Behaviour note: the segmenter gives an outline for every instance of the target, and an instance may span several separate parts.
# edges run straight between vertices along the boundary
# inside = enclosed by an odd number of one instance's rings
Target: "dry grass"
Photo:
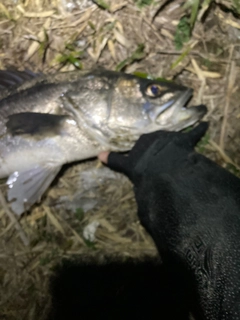
[[[183,14],[179,1],[174,1],[164,6],[165,1],[154,1],[149,5],[140,9],[134,1],[123,1],[120,6],[118,1],[105,1],[107,9],[101,8],[91,1],[39,0],[14,1],[3,0],[0,6],[0,68],[6,68],[10,65],[50,73],[54,71],[72,70],[76,67],[91,68],[97,64],[110,69],[115,69],[125,65],[125,72],[143,71],[155,76],[174,79],[195,89],[195,96],[192,103],[204,103],[210,108],[206,118],[211,123],[208,135],[198,149],[215,161],[236,173],[240,165],[240,128],[239,124],[240,112],[239,68],[240,46],[240,20],[230,12],[223,11],[219,5],[214,4],[201,10],[198,17],[204,16],[204,22],[197,20],[190,40],[180,52],[175,49],[174,40],[176,26]],[[99,259],[107,255],[126,257],[138,257],[157,254],[153,243],[139,223],[136,213],[136,206],[130,182],[122,176],[100,168],[97,160],[66,167],[39,206],[35,206],[30,215],[24,216],[18,221],[11,216],[3,197],[0,201],[0,319],[44,319],[48,307],[47,284],[53,265],[64,257],[71,257],[79,255],[83,258],[91,256]],[[95,234],[95,241],[89,241],[83,238],[85,227],[94,222],[98,225]],[[86,187],[89,177],[83,176],[86,169],[94,171],[93,185]],[[232,1],[216,1],[226,7],[231,9]],[[135,51],[144,43],[144,50]],[[68,2],[73,4],[66,11]],[[68,62],[63,67],[62,62]]]

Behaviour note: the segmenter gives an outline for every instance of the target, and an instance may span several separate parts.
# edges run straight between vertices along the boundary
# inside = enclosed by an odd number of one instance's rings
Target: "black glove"
[[[180,273],[183,283],[188,283],[195,293],[199,309],[204,319],[240,319],[240,182],[238,178],[205,157],[195,152],[194,147],[204,134],[208,127],[208,123],[202,123],[188,133],[180,133],[159,131],[141,136],[127,157],[114,153],[110,153],[108,163],[109,167],[128,176],[133,183],[138,207],[138,214],[142,223],[152,237],[167,268],[171,269],[173,274]]]
[[[157,159],[160,152],[165,148],[170,145],[171,146],[175,143],[188,152],[194,148],[197,143],[203,136],[208,128],[208,123],[202,122],[195,128],[191,132],[187,133],[182,133],[162,131],[162,130],[147,134],[142,135],[131,150],[128,155],[123,155],[118,153],[112,152],[109,154],[107,166],[116,171],[124,174],[136,185],[137,181],[134,180],[142,173],[140,171],[136,172],[135,169],[138,164],[145,169],[149,167],[153,163],[153,171],[157,165],[155,162]],[[163,157],[163,162],[170,161],[173,159],[168,159]]]

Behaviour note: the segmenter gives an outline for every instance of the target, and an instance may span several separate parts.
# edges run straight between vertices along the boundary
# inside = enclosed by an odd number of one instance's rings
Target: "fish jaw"
[[[142,118],[131,127],[131,126],[120,125],[109,130],[109,143],[112,151],[127,151],[132,148],[132,147],[140,135],[160,130],[173,131],[180,131],[189,126],[192,125],[201,120],[207,111],[206,105],[201,105],[188,108],[185,106],[192,96],[193,90],[190,88],[181,87],[177,93],[175,93],[174,99],[166,101],[165,104],[157,106],[151,109],[147,108],[147,112],[144,111]],[[146,109],[145,105],[143,109]]]
[[[150,105],[152,106],[150,107],[146,108],[146,112],[153,123],[156,123],[162,126],[164,122],[169,121],[170,118],[175,116],[176,111],[177,111],[187,103],[187,102],[191,97],[193,93],[193,89],[189,88],[182,87],[181,89],[171,92],[167,92],[163,96],[161,100],[161,104]]]
[[[156,115],[155,120],[156,124],[160,126],[158,130],[179,131],[197,122],[202,119],[205,114],[207,113],[207,109],[205,105],[201,105],[190,107],[186,107],[187,102],[189,101],[193,93],[192,89],[189,88],[180,94],[179,93],[179,98],[171,105],[158,115]]]
[[[182,107],[178,114],[176,114],[175,121],[169,129],[164,129],[170,131],[168,130],[180,131],[194,124],[202,119],[208,111],[206,106],[204,105],[199,105],[197,106],[193,106],[188,108]]]

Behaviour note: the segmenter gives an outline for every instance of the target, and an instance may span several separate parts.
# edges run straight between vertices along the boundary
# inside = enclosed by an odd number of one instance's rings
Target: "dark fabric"
[[[177,275],[173,276],[168,274],[168,270],[165,270],[163,265],[155,258],[145,257],[143,260],[135,259],[129,257],[124,261],[114,259],[111,255],[104,263],[99,264],[97,260],[98,255],[96,251],[96,258],[92,261],[86,261],[86,258],[76,261],[65,261],[54,271],[54,275],[50,282],[50,289],[52,305],[47,320],[93,320],[97,319],[114,320],[188,320],[189,316],[185,300],[184,290],[181,284],[177,288],[181,288],[181,292],[177,291],[175,286]]]
[[[240,180],[236,177],[210,160],[194,151],[194,147],[204,134],[208,126],[206,123],[202,123],[189,133],[183,133],[165,132],[161,131],[142,136],[127,157],[119,154],[111,153],[109,159],[109,167],[127,175],[133,183],[138,207],[138,214],[142,223],[154,239],[164,263],[170,267],[174,273],[174,268],[180,270],[195,293],[200,315],[205,319],[240,319]]]

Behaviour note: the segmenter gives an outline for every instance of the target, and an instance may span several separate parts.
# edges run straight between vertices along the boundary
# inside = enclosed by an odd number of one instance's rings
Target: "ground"
[[[240,10],[238,1],[201,1],[191,35],[185,16],[194,18],[194,5],[198,5],[198,1],[192,1],[189,9],[181,7],[182,1],[153,1],[149,0],[127,1],[100,1],[77,0],[73,1],[61,0],[3,0],[0,4],[0,69],[14,67],[47,73],[70,70],[77,68],[89,69],[99,66],[115,70],[122,70],[129,73],[142,72],[152,76],[175,80],[194,89],[194,97],[190,104],[206,103],[208,110],[205,120],[210,121],[210,129],[196,149],[232,172],[239,175],[240,163],[240,126],[238,126],[240,115],[239,67],[240,63]],[[43,319],[49,307],[49,299],[47,293],[49,276],[55,263],[66,257],[94,257],[98,260],[104,260],[105,255],[123,258],[132,257],[156,256],[157,252],[153,243],[138,221],[131,183],[121,175],[113,173],[102,167],[96,159],[85,163],[79,163],[65,167],[40,204],[34,207],[31,213],[14,222],[6,203],[1,196],[0,213],[0,319]],[[90,223],[96,223],[95,240],[84,240],[83,232]],[[83,189],[90,177],[85,178],[83,171],[87,169],[92,175],[92,184],[89,190]],[[3,180],[1,187],[3,196],[5,191]],[[181,40],[183,34],[186,41]]]

